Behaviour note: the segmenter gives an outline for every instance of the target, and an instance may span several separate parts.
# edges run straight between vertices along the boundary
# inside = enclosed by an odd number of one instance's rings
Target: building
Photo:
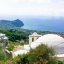
[[[16,56],[20,55],[19,54],[23,55],[21,54],[25,54],[31,50],[29,49],[34,49],[38,46],[42,44],[44,44],[48,46],[49,47],[55,48],[53,49],[56,51],[56,55],[54,56],[58,57],[62,56],[61,57],[63,56],[64,58],[63,54],[64,56],[64,38],[56,34],[49,34],[43,35],[43,36],[38,34],[35,32],[31,35],[29,35],[29,44],[27,45],[19,46],[17,47],[12,51],[11,52],[13,58]]]
[[[64,43],[64,38],[56,34],[48,34],[44,35],[38,38],[38,39],[31,43],[31,48],[35,48],[41,44],[44,44],[50,47],[56,47]],[[36,45],[36,43],[37,43],[37,44]],[[64,46],[64,45],[63,44],[63,46]]]
[[[40,35],[35,32],[31,35],[29,35],[29,43],[31,46],[31,43],[35,41],[40,37],[43,35]]]
[[[6,47],[8,43],[8,37],[5,36],[7,35],[0,33],[0,45],[4,47]]]
[[[44,44],[48,46],[48,47],[52,47],[55,51],[55,57],[59,58],[60,60],[60,58],[64,59],[64,38],[56,34],[48,34],[44,35],[40,37],[36,40],[31,43],[30,47],[33,49],[34,49],[38,46],[42,44]]]

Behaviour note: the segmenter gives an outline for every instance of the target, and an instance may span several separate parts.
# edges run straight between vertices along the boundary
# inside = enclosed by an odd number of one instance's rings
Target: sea
[[[60,32],[64,32],[64,18],[23,18],[22,20],[24,24],[25,25],[21,28],[32,30],[45,31]]]

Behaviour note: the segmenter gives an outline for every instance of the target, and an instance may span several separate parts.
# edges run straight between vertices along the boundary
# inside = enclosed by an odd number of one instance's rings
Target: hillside
[[[24,26],[24,24],[21,20],[17,19],[12,21],[8,20],[0,20],[0,28],[14,28],[19,27],[17,28]]]

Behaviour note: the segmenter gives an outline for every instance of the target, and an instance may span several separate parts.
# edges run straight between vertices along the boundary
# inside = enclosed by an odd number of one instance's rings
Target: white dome
[[[60,44],[64,42],[64,38],[63,38],[60,36],[56,34],[47,34],[45,35],[40,37],[35,41],[31,43],[31,48],[35,48],[41,44],[45,44],[49,46],[55,46]]]

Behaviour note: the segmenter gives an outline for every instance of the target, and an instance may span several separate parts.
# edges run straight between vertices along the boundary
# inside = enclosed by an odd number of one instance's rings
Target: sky
[[[4,16],[5,14],[5,16],[12,15],[10,16],[14,15],[19,16],[19,15],[28,16],[26,15],[31,16],[29,15],[34,16],[52,16],[57,17],[61,16],[64,17],[64,0],[0,0],[0,16]]]

